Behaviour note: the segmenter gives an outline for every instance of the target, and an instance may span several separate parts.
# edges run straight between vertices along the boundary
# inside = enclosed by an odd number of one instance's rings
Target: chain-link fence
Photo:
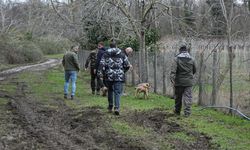
[[[213,104],[220,106],[229,106],[229,98],[230,94],[229,85],[229,59],[227,46],[223,43],[223,44],[214,43],[212,44],[204,43],[200,42],[199,44],[193,44],[191,50],[191,55],[195,58],[197,66],[197,72],[195,76],[195,84],[193,88],[194,96],[194,101],[198,103],[198,99],[202,105],[212,105],[214,99],[215,103]],[[233,107],[239,109],[245,113],[250,114],[250,44],[241,45],[236,43],[232,48],[235,55],[233,62],[233,66],[232,70],[233,74]],[[160,49],[155,52],[148,52],[148,62],[147,66],[149,71],[148,72],[148,81],[152,86],[151,90],[163,95],[173,96],[173,88],[169,78],[170,73],[171,65],[175,55],[178,53],[178,46],[176,45],[164,44]],[[141,82],[140,78],[139,65],[138,67],[139,53],[135,51],[132,56],[128,57],[130,61],[133,66],[133,70],[127,71],[127,85],[135,85]],[[90,52],[91,51],[80,51],[79,56],[81,64],[81,67],[83,67],[86,60]],[[202,87],[202,91],[198,89]],[[200,61],[203,60],[203,63]],[[199,97],[199,93],[201,94]]]

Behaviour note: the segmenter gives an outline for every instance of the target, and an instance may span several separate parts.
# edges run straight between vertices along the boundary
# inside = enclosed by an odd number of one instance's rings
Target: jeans
[[[68,94],[69,82],[70,81],[71,81],[72,87],[71,86],[72,90],[71,95],[73,96],[75,95],[76,87],[77,73],[77,71],[65,71],[65,79],[64,90],[64,94],[68,95],[66,94]]]
[[[114,100],[115,105],[114,109],[117,111],[119,111],[120,107],[120,98],[122,93],[123,87],[123,82],[119,82],[113,81],[114,82],[108,81],[104,82],[106,83],[108,90],[108,102],[109,104],[108,109],[112,110],[113,106],[113,98]]]

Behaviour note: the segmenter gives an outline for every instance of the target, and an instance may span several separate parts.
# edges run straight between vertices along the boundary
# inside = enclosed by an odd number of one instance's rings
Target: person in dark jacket
[[[95,94],[95,90],[97,95],[98,94],[100,90],[100,86],[99,88],[98,84],[96,84],[96,63],[97,55],[96,50],[92,50],[94,51],[91,51],[85,63],[85,70],[87,70],[90,65],[91,84],[92,94]]]
[[[65,76],[64,93],[64,98],[67,99],[69,83],[69,79],[71,81],[72,85],[71,99],[73,100],[74,98],[75,93],[76,89],[77,71],[78,73],[80,69],[79,64],[77,53],[79,49],[79,47],[77,46],[72,46],[71,49],[71,51],[67,52],[63,57],[62,63],[64,67],[65,72]]]
[[[115,115],[119,115],[120,109],[120,99],[122,92],[123,87],[123,83],[125,80],[125,73],[128,69],[129,71],[130,63],[128,60],[128,57],[118,48],[116,48],[116,44],[113,42],[111,42],[110,47],[104,54],[100,62],[100,65],[98,71],[98,75],[101,79],[103,77],[107,85],[108,89],[108,108],[109,112],[112,112],[113,106],[113,98],[114,100],[115,105],[114,109]]]
[[[179,53],[174,59],[173,63],[171,67],[170,79],[175,88],[175,108],[174,113],[178,115],[180,115],[182,104],[182,100],[184,104],[184,116],[188,117],[191,113],[192,95],[192,87],[194,83],[194,75],[196,72],[196,66],[195,61],[190,55],[187,48],[187,45],[188,44],[184,43],[180,46]]]
[[[99,42],[98,45],[98,49],[96,63],[96,68],[95,66],[96,70],[98,70],[100,63],[102,57],[106,50],[104,46],[104,43],[103,42]],[[97,76],[97,86],[99,89],[103,87],[104,86],[104,82]],[[96,94],[99,94],[99,90],[98,93]]]

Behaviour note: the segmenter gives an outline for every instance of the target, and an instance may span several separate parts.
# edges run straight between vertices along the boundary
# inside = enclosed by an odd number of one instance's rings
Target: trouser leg
[[[176,114],[180,114],[182,106],[182,101],[183,87],[181,87],[177,86],[176,88],[175,86],[175,112]]]
[[[64,90],[64,94],[67,95],[68,93],[69,84],[70,74],[69,75],[68,71],[65,71],[65,79]]]
[[[76,91],[76,84],[77,76],[77,72],[76,71],[72,71],[70,78],[71,78],[72,86],[72,90],[71,95],[74,96]]]
[[[114,91],[115,105],[115,110],[118,111],[119,111],[120,107],[120,99],[122,92],[122,88],[123,90],[122,86],[123,88],[122,82],[115,82],[114,85]]]
[[[107,83],[108,93],[108,109],[112,110],[113,106],[113,92],[114,94],[113,89],[113,82],[105,82]]]
[[[192,100],[192,87],[185,87],[183,94],[183,97],[182,97],[184,105],[184,114],[188,116],[191,114],[191,110]]]
[[[100,90],[104,85],[103,86],[103,82],[98,76],[97,79],[97,89],[96,87],[97,91],[101,91]]]
[[[96,87],[96,83],[95,82],[96,76],[94,72],[94,69],[91,69],[91,86],[92,92],[95,92]]]

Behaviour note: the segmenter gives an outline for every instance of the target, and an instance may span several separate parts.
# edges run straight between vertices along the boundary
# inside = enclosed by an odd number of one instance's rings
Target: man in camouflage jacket
[[[109,49],[105,52],[100,62],[100,64],[98,70],[98,76],[104,79],[108,89],[108,108],[109,112],[112,112],[113,106],[113,100],[114,98],[115,108],[114,106],[115,115],[119,115],[120,107],[120,98],[122,93],[123,85],[123,84],[125,80],[125,75],[126,71],[128,71],[130,66],[131,66],[127,56],[118,48],[116,48],[116,43],[112,42]]]
[[[93,93],[94,95],[96,90],[96,94],[99,94],[100,88],[99,84],[97,83],[99,82],[96,83],[97,78],[96,73],[96,64],[97,54],[95,50],[93,51],[91,51],[86,61],[85,65],[85,69],[86,71],[89,66],[90,66],[91,82],[92,95]]]

